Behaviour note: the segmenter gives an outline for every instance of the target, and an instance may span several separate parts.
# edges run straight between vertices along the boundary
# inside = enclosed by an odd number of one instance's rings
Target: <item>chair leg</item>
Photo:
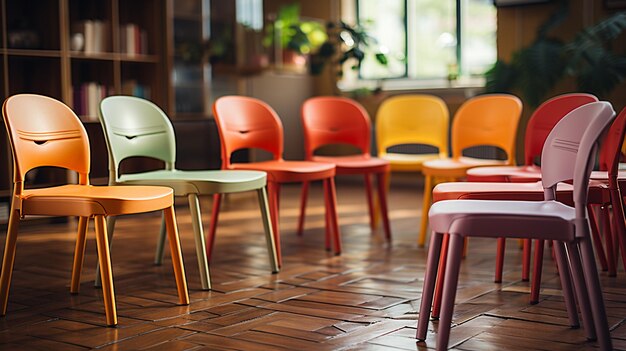
[[[604,222],[603,229],[604,236],[604,240],[606,243],[606,258],[608,265],[608,274],[611,278],[616,276],[616,262],[614,252],[610,214],[610,211],[607,204],[600,207],[600,209],[602,218]],[[594,246],[599,257],[601,252],[604,253],[604,247],[601,239],[599,242],[594,242]]]
[[[497,242],[496,268],[494,282],[497,283],[502,283],[503,267],[504,261],[504,257],[506,245],[506,238],[499,238],[498,237]]]
[[[364,174],[364,182],[366,193],[366,198],[368,207],[368,211],[370,220],[370,226],[372,233],[376,229],[375,220],[374,204],[374,200],[372,192],[372,183],[370,174]]]
[[[443,242],[441,246],[441,256],[439,260],[439,264],[437,274],[436,286],[434,296],[432,311],[432,315],[433,319],[439,319],[440,314],[444,282],[446,272],[447,258],[449,247],[450,235],[446,233],[447,234],[443,234]]]
[[[107,235],[109,247],[109,252],[111,249],[112,241],[116,220],[116,216],[110,216],[106,218],[106,223]],[[96,273],[94,281],[94,287],[97,288],[103,287],[102,286],[100,270],[100,265],[99,261],[97,262],[96,263]]]
[[[523,239],[523,246],[522,269],[522,281],[529,281],[530,271],[530,265],[532,250],[532,240],[530,239]]]
[[[603,247],[601,243],[600,230],[598,223],[596,219],[596,212],[591,205],[588,205],[588,215],[590,223],[592,237],[597,248],[598,247]],[[605,255],[603,248],[602,250],[597,250],[599,260],[603,271],[607,271],[609,269],[607,259]]]
[[[622,263],[625,271],[626,269],[626,227],[624,211],[623,204],[621,200],[622,198],[618,188],[610,189],[612,206],[614,227],[614,236],[616,237],[621,253]]]
[[[539,294],[541,282],[542,268],[543,263],[544,245],[544,240],[535,240],[535,251],[533,272],[531,284],[531,289],[530,304],[537,304],[539,301]]]
[[[266,240],[272,273],[277,273],[281,270],[278,264],[276,244],[274,238],[273,229],[271,223],[271,216],[269,211],[269,207],[266,189],[267,188],[263,187],[257,190],[258,198]]]
[[[2,266],[0,276],[0,315],[5,316],[7,311],[9,289],[10,285],[15,258],[16,246],[20,217],[19,211],[11,210],[7,232]]]
[[[206,239],[207,251],[207,258],[208,262],[210,262],[214,245],[217,225],[221,203],[222,198],[222,194],[213,194],[213,200],[211,217],[209,227],[209,231]]]
[[[387,189],[387,179],[390,175],[387,173],[377,173],[377,178],[378,196],[384,228],[387,241],[390,242],[392,238],[391,233],[391,226],[389,220],[388,212]]]
[[[568,315],[569,323],[572,328],[579,328],[580,324],[577,311],[576,302],[572,288],[572,282],[571,273],[566,254],[564,243],[560,242],[554,242],[555,253],[558,270],[562,288],[564,301]]]
[[[335,185],[334,181],[334,177],[324,179],[324,189],[326,206],[326,210],[328,214],[329,222],[331,228],[332,236],[331,234],[334,244],[335,254],[340,255],[342,250],[341,243],[341,238],[339,230],[337,215],[337,205]]]
[[[100,266],[100,271],[105,312],[106,316],[106,322],[108,326],[113,326],[117,325],[117,319],[115,298],[111,264],[107,230],[104,215],[97,215],[95,218],[95,227],[98,258]]]
[[[426,239],[428,224],[428,214],[431,204],[432,193],[433,183],[433,177],[429,175],[425,175],[425,180],[423,194],[422,216],[421,218],[420,231],[418,239],[418,244],[421,248],[424,246]]]
[[[267,186],[269,207],[271,222],[273,230],[276,252],[278,263],[278,267],[282,267],[281,241],[280,238],[279,217],[278,196],[278,192],[277,190],[278,184],[273,182],[268,182]]]
[[[596,340],[596,330],[593,319],[589,297],[586,291],[587,288],[581,260],[580,251],[577,245],[572,243],[567,243],[567,252],[571,267],[574,289],[580,308],[584,328],[587,339],[592,340]]]
[[[157,244],[155,253],[154,264],[158,266],[162,265],[164,255],[164,251],[166,236],[166,230],[165,219],[162,214],[160,229],[159,231],[159,235],[157,239]]]
[[[185,273],[180,244],[174,209],[173,206],[163,209],[166,223],[169,245],[170,245],[171,257],[179,299],[179,304],[184,305],[189,305],[189,299]]]
[[[446,349],[448,344],[456,295],[463,247],[463,237],[456,235],[450,235],[450,249],[448,255],[448,261],[446,270],[443,294],[441,314],[438,327],[437,344],[437,349]]]
[[[79,293],[81,272],[83,267],[86,238],[87,227],[89,219],[88,217],[79,217],[78,227],[78,231],[76,240],[73,264],[70,291],[73,295]]]
[[[435,287],[435,280],[437,277],[437,271],[440,260],[441,247],[443,239],[443,235],[436,233],[432,233],[431,236],[427,261],[424,282],[423,286],[417,327],[416,338],[421,341],[425,341],[427,332],[433,296],[433,292]]]
[[[211,284],[210,277],[204,233],[203,232],[202,217],[198,195],[196,194],[189,194],[188,199],[191,216],[191,221],[194,234],[195,244],[200,277],[202,290],[211,290]]]
[[[309,182],[303,182],[301,188],[301,192],[300,215],[297,229],[297,233],[300,237],[303,233],[304,225],[306,213],[306,207],[308,196]]]
[[[589,297],[593,319],[596,331],[598,343],[601,350],[612,350],[612,345],[608,322],[598,274],[596,266],[591,242],[587,239],[588,235],[580,239],[579,244],[586,285]]]

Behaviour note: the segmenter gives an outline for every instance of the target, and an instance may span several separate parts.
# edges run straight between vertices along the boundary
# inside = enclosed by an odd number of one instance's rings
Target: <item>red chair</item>
[[[214,116],[216,120],[221,140],[222,168],[227,169],[257,170],[267,172],[268,177],[267,184],[272,222],[279,266],[283,266],[280,245],[280,238],[278,222],[280,185],[284,183],[297,182],[323,181],[326,211],[326,249],[331,250],[331,236],[333,240],[335,254],[341,254],[341,244],[336,212],[336,199],[334,177],[336,172],[334,164],[330,163],[303,161],[288,161],[283,159],[283,129],[281,121],[275,111],[268,105],[262,101],[254,98],[239,96],[226,96],[218,99],[213,106]],[[271,153],[273,159],[268,161],[242,163],[232,163],[231,156],[235,151],[250,148],[262,149]],[[219,208],[221,201],[221,194],[215,194],[214,199],[212,217],[209,232],[208,245],[209,257],[212,250]]]
[[[353,100],[341,97],[317,97],[306,100],[302,107],[302,122],[305,144],[305,158],[310,161],[332,163],[336,165],[336,175],[364,175],[365,184],[371,227],[375,229],[375,207],[373,203],[371,188],[371,176],[375,175],[377,179],[378,194],[385,233],[387,240],[391,240],[391,231],[388,216],[386,186],[386,179],[389,175],[390,169],[389,161],[374,157],[370,154],[371,127],[369,115],[362,106]],[[345,156],[321,156],[315,155],[315,151],[324,146],[333,144],[347,144],[358,148],[360,154]],[[308,189],[308,182],[304,182],[302,187],[301,200],[301,210],[297,233],[301,234],[303,230]]]

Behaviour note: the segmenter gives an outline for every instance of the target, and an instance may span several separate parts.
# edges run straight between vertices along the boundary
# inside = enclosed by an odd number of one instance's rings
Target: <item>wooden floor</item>
[[[392,246],[385,243],[381,229],[370,231],[362,188],[344,182],[338,185],[339,217],[345,252],[337,258],[323,249],[323,211],[320,188],[313,188],[304,237],[295,236],[298,196],[298,187],[285,187],[281,199],[284,266],[280,274],[271,274],[259,213],[253,194],[239,194],[228,199],[223,207],[211,271],[214,291],[201,291],[189,213],[183,200],[177,210],[191,301],[189,306],[176,306],[176,292],[169,255],[161,267],[152,264],[160,218],[155,213],[118,219],[112,254],[119,323],[117,328],[105,328],[101,291],[94,288],[95,241],[91,227],[88,239],[83,281],[80,295],[69,295],[70,271],[73,253],[75,224],[25,225],[21,227],[7,317],[0,319],[0,349],[14,350],[39,349],[77,350],[95,348],[105,350],[185,350],[206,349],[229,350],[408,350],[435,348],[433,323],[426,343],[416,343],[414,337],[427,249],[417,247],[416,241],[422,195],[416,187],[393,187],[390,196],[390,211],[394,236]],[[583,329],[569,329],[555,269],[550,258],[546,258],[540,304],[528,305],[528,283],[520,280],[520,252],[515,241],[509,242],[503,284],[493,284],[495,246],[493,240],[471,240],[468,256],[462,267],[450,347],[459,350],[597,350],[597,344],[585,340]],[[602,277],[614,345],[618,349],[626,349],[626,273],[620,269],[617,278]],[[211,199],[202,199],[207,224]]]

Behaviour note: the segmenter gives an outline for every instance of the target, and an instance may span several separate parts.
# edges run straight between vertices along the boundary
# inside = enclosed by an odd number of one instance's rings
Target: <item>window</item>
[[[356,16],[358,21],[376,41],[375,47],[369,50],[385,53],[389,62],[386,67],[377,63],[373,55],[366,55],[359,72],[362,79],[402,78],[423,79],[441,79],[474,76],[480,76],[496,61],[496,9],[491,0],[356,0]]]

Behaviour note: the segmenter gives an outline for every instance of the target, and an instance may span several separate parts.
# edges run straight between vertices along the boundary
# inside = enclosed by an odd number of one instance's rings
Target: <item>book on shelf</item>
[[[121,26],[120,31],[120,44],[121,52],[127,54],[131,56],[139,54],[143,55],[148,54],[148,45],[147,32],[139,27],[137,24],[129,23]]]
[[[106,22],[98,20],[84,20],[75,23],[72,27],[72,33],[70,43],[72,51],[82,51],[86,53],[100,53],[109,51],[109,28]]]
[[[108,89],[107,87],[96,82],[87,82],[80,84],[78,87],[72,86],[73,102],[73,108],[83,121],[97,121],[99,105],[102,99],[113,93],[110,88]]]

